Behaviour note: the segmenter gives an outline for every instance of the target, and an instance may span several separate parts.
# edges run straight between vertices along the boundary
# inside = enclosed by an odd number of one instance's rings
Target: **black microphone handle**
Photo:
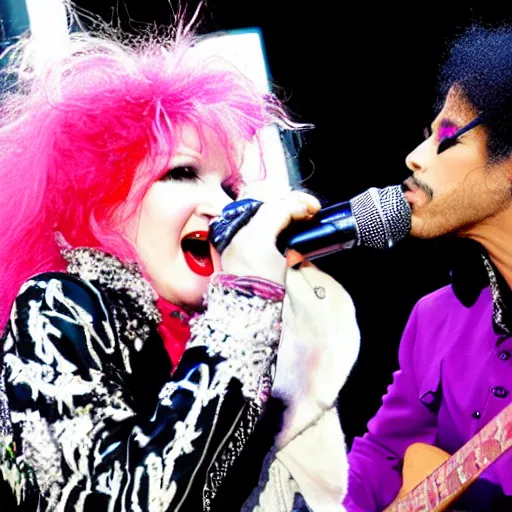
[[[294,222],[279,234],[276,243],[278,249],[283,255],[287,249],[294,249],[308,259],[312,259],[353,247],[359,244],[359,240],[357,226],[351,209],[350,202],[345,202],[322,209],[310,220]]]

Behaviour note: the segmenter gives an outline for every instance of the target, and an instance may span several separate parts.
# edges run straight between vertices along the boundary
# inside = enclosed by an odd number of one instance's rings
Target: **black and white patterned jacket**
[[[193,321],[191,339],[181,360],[171,376],[171,364],[157,330],[161,317],[155,305],[156,295],[136,266],[125,265],[115,258],[91,249],[77,249],[64,253],[69,264],[66,273],[45,273],[28,280],[19,292],[3,336],[3,361],[0,396],[0,469],[6,488],[12,493],[17,510],[66,511],[211,511],[215,496],[262,414],[265,396],[269,394],[273,364],[281,332],[282,303],[213,283],[207,292],[205,312]]]

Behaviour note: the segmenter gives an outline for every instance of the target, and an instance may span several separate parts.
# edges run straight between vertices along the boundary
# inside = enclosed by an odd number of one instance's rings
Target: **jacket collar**
[[[162,339],[166,350],[175,367],[184,352],[186,343],[190,337],[190,330],[189,323],[191,316],[181,308],[159,297],[136,263],[125,263],[113,255],[94,249],[82,247],[62,251],[62,255],[67,262],[67,272],[76,275],[84,280],[97,283],[103,288],[111,291],[129,312],[122,332],[132,342],[136,350],[140,350],[148,338],[149,332],[147,321],[155,324]]]
[[[488,253],[482,245],[472,240],[464,239],[457,239],[449,242],[452,258],[451,273],[451,280],[453,291],[460,302],[467,307],[473,306],[484,288],[489,287],[491,291],[493,302],[493,323],[495,332],[499,334],[508,335],[512,334],[512,293],[508,285],[491,260]]]
[[[101,286],[113,291],[125,293],[141,311],[147,319],[158,324],[161,320],[161,314],[156,304],[159,296],[148,281],[143,275],[137,263],[125,263],[112,255],[96,249],[80,247],[61,251],[62,256],[67,262],[67,272],[76,275],[84,280],[98,282]]]

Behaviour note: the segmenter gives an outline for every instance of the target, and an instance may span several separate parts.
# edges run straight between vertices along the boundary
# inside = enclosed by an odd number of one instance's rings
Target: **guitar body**
[[[434,446],[422,443],[415,443],[408,447],[404,456],[403,471],[403,480],[402,487],[396,499],[403,498],[437,468],[451,457],[448,453]]]
[[[405,453],[402,473],[403,481],[402,486],[395,500],[388,506],[384,512],[391,511],[398,501],[406,497],[406,495],[416,487],[451,457],[448,453],[434,446],[422,443],[416,443],[409,446]],[[441,507],[436,508],[434,512],[440,512],[446,510],[448,506],[460,496],[461,492],[452,500]]]

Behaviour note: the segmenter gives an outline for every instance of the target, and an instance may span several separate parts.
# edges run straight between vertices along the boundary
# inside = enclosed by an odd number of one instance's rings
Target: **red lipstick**
[[[210,244],[208,240],[208,231],[196,231],[188,234],[183,238],[181,244],[186,263],[193,272],[201,276],[209,277],[214,271],[211,255]]]

